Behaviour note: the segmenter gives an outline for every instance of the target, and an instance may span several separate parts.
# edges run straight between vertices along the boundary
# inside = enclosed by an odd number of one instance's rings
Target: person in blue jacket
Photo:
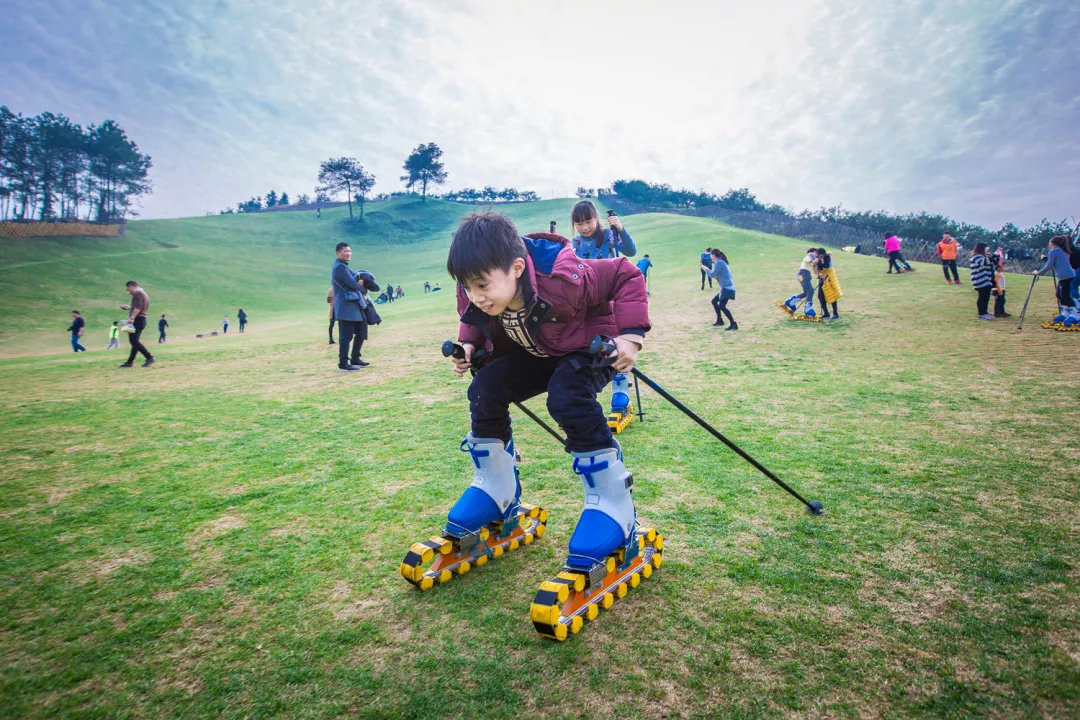
[[[639,270],[646,279],[647,283],[649,279],[648,276],[649,269],[653,266],[653,264],[648,254],[645,254],[642,259],[637,262],[637,266]],[[647,291],[647,295],[651,295],[651,291]]]
[[[331,276],[333,296],[334,317],[338,320],[339,369],[343,371],[356,371],[371,364],[360,359],[362,345],[367,336],[367,320],[365,312],[367,301],[363,295],[364,290],[377,292],[380,288],[371,274],[364,271],[353,271],[348,264],[352,256],[351,246],[344,242],[336,244],[336,259],[332,267]]]
[[[713,265],[712,254],[711,255],[712,248],[708,248],[700,255],[701,275],[701,290],[705,290],[705,284],[707,278],[708,280],[710,290],[712,287],[713,279],[708,271],[712,269]]]
[[[585,259],[609,259],[622,255],[629,257],[636,255],[637,248],[633,240],[622,224],[617,215],[610,213],[607,218],[610,228],[603,228],[595,205],[590,200],[581,200],[573,206],[571,216],[572,222],[577,233],[570,243],[577,257]],[[628,411],[630,399],[629,392],[630,385],[626,374],[621,372],[614,375],[611,382],[612,389],[611,412],[622,415]]]
[[[571,245],[578,257],[586,259],[596,259],[613,258],[619,255],[630,257],[636,255],[637,248],[632,238],[623,226],[618,216],[613,214],[607,217],[610,228],[602,228],[597,209],[590,200],[581,200],[572,207],[571,219],[577,234],[571,241]]]

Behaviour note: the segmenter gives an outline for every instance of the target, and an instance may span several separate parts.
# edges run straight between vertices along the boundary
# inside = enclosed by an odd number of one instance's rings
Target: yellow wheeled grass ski
[[[1068,325],[1063,322],[1053,322],[1053,320],[1049,320],[1041,323],[1041,328],[1064,332],[1076,332],[1080,331],[1080,325]]]
[[[607,424],[614,434],[620,434],[633,420],[635,411],[632,403],[629,403],[624,413],[612,412],[607,415]]]
[[[475,566],[484,566],[490,559],[500,557],[506,552],[518,549],[522,545],[528,545],[545,534],[548,512],[542,507],[521,503],[515,520],[491,523],[469,536],[458,538],[446,535],[413,544],[400,566],[400,575],[422,591],[430,590],[436,584],[445,584],[455,577],[466,573]]]
[[[561,642],[582,629],[584,622],[596,619],[601,608],[610,609],[616,600],[624,597],[630,589],[637,587],[643,579],[649,579],[662,562],[663,537],[652,528],[636,530],[634,539],[625,547],[608,556],[603,564],[599,564],[594,572],[582,572],[565,569],[554,578],[541,584],[530,608],[530,617],[537,631],[541,636]]]
[[[776,300],[775,305],[791,318],[795,320],[816,323],[821,322],[822,318],[815,315],[813,316],[809,316],[804,313],[798,314],[795,312],[781,300]]]

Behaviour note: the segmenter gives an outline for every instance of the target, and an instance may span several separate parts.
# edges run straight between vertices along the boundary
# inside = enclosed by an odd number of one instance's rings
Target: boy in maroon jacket
[[[499,213],[473,214],[463,220],[452,240],[447,263],[448,272],[457,280],[457,297],[461,323],[458,338],[465,350],[465,358],[453,360],[459,376],[471,367],[472,355],[481,349],[491,352],[493,360],[478,370],[468,390],[472,427],[461,448],[470,452],[474,466],[474,481],[449,512],[446,533],[460,539],[492,522],[513,517],[521,496],[513,452],[509,404],[547,392],[548,412],[565,431],[574,472],[582,476],[586,505],[570,540],[567,568],[588,571],[630,540],[637,519],[631,495],[632,477],[622,463],[622,454],[596,396],[617,372],[630,372],[650,326],[645,279],[627,259],[579,260],[565,238],[545,232],[521,237],[511,220]],[[611,366],[596,370],[588,350],[591,339],[599,334],[614,337],[618,357]]]

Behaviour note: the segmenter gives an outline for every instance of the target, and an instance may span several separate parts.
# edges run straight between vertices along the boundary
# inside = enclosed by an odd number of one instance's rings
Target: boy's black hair
[[[138,285],[137,281],[131,280],[130,280],[125,283],[126,288],[127,287],[138,287]]]
[[[79,312],[81,311],[75,310],[70,311],[74,314],[78,315],[82,313]]]
[[[643,258],[649,258],[649,254],[644,254]]]
[[[527,249],[514,223],[506,216],[498,212],[474,213],[463,218],[453,236],[447,259],[447,272],[458,282],[463,284],[497,268],[508,272],[515,260],[526,257]]]
[[[112,325],[118,325],[119,323],[119,321],[113,321]]]
[[[828,252],[826,248],[822,247],[815,248],[815,252],[819,255],[823,256],[828,255]]]
[[[340,252],[343,248],[348,247],[352,247],[348,244],[350,243],[343,242],[339,242],[335,247],[335,253]]]

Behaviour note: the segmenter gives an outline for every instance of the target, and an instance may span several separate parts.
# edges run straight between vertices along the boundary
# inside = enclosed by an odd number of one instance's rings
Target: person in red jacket
[[[943,270],[947,284],[962,284],[959,279],[957,268],[957,244],[954,239],[948,231],[946,231],[937,246],[937,253],[941,259]],[[950,280],[950,269],[953,277]]]
[[[573,457],[573,471],[582,476],[587,502],[569,542],[568,568],[589,571],[635,536],[636,513],[631,496],[632,479],[597,396],[616,372],[631,372],[650,325],[645,278],[627,258],[589,260],[578,258],[566,238],[545,232],[521,237],[511,220],[500,213],[473,214],[465,218],[453,236],[446,267],[458,284],[459,338],[466,357],[453,360],[459,376],[471,367],[472,356],[482,349],[491,353],[492,360],[477,371],[468,390],[472,428],[461,447],[472,454],[475,480],[449,512],[446,533],[457,538],[473,533],[489,523],[512,517],[521,495],[513,452],[509,404],[547,392],[547,410],[566,433],[566,449]],[[613,364],[597,370],[587,349],[595,335],[613,336],[618,355]]]

